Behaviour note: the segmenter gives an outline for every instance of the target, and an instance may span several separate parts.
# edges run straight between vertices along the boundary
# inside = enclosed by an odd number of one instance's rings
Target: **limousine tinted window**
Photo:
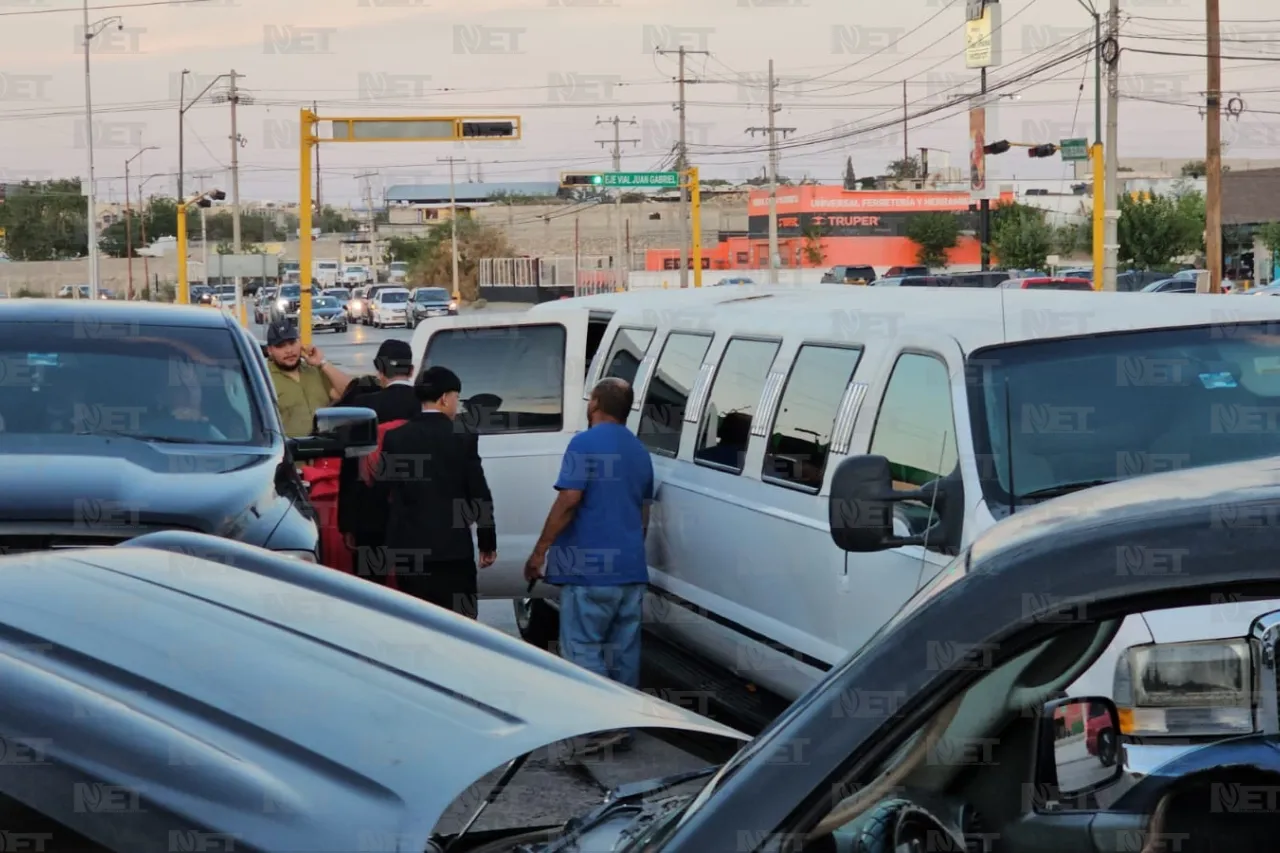
[[[853,376],[861,355],[861,349],[814,345],[803,345],[798,352],[779,403],[764,460],[762,474],[764,478],[817,490],[822,484],[836,417],[847,386]]]
[[[639,438],[652,453],[673,457],[678,453],[684,416],[688,399],[712,339],[711,334],[671,333],[667,338],[649,383],[637,433]]]
[[[870,453],[886,457],[890,462],[896,489],[908,489],[918,487],[951,473],[957,465],[956,435],[949,374],[946,363],[937,357],[915,353],[902,353],[895,364],[875,422]],[[901,506],[914,535],[922,533],[934,520],[926,503],[902,502]]]
[[[447,330],[436,333],[431,339],[424,360],[423,369],[436,365],[448,367],[460,377],[465,408],[463,419],[481,434],[521,432],[559,431],[563,424],[564,367],[566,341],[566,329],[558,324]]]
[[[769,372],[780,345],[777,341],[731,339],[717,369],[699,428],[699,436],[694,459],[741,473],[751,433],[752,422]]]
[[[638,368],[655,334],[653,330],[633,328],[622,328],[617,332],[606,362],[607,366],[603,376],[620,378],[629,383],[634,384]]]

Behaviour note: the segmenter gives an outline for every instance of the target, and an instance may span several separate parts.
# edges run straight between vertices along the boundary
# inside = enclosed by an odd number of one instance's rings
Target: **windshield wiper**
[[[1018,496],[1019,501],[1029,499],[1049,499],[1074,493],[1086,489],[1113,483],[1116,479],[1095,479],[1058,485],[1026,493]]]
[[[139,441],[148,442],[176,444],[207,444],[208,442],[203,440],[180,437],[151,435],[120,430],[84,430],[74,434],[82,436],[117,437],[131,438]]]
[[[721,769],[719,764],[697,770],[631,783],[617,787],[607,795],[603,803],[579,819],[570,822],[564,834],[558,839],[542,848],[541,853],[554,853],[572,846],[583,834],[628,808],[635,808],[637,802],[645,798],[679,786],[688,782],[714,775]]]

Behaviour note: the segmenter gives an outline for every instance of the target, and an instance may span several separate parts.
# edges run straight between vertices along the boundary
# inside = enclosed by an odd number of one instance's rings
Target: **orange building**
[[[825,268],[837,265],[864,264],[881,267],[916,264],[918,248],[906,235],[907,222],[918,213],[943,211],[962,214],[965,230],[978,231],[976,204],[967,191],[850,191],[838,186],[807,185],[779,187],[777,201],[779,248],[783,267]],[[703,269],[720,270],[768,268],[768,227],[769,191],[753,190],[749,195],[748,235],[730,237],[713,246],[703,246]],[[948,254],[948,264],[980,264],[980,241],[966,234]],[[646,253],[646,270],[679,269],[679,249],[652,249]],[[995,204],[1014,201],[1012,193],[1006,193]],[[814,256],[820,246],[821,260]]]

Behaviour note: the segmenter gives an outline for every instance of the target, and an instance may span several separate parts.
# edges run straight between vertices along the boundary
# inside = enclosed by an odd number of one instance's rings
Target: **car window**
[[[688,399],[712,339],[712,335],[674,332],[668,335],[648,386],[637,433],[638,437],[652,452],[673,457],[678,453],[683,422]]]
[[[816,490],[822,485],[836,418],[847,387],[853,376],[862,353],[861,349],[804,344],[799,350],[794,361],[778,406],[766,451],[762,471],[763,478]]]
[[[300,297],[301,291],[300,285],[287,285],[282,288],[279,295],[283,298],[287,298]]]
[[[655,335],[652,329],[627,328],[619,328],[606,360],[606,368],[602,376],[619,378],[629,383],[634,384],[639,366]]]
[[[958,459],[949,372],[944,361],[936,356],[907,352],[899,356],[894,366],[876,418],[870,449],[871,454],[885,457],[889,460],[895,489],[910,490],[950,474],[956,467]],[[913,534],[922,533],[936,520],[928,506],[921,503],[903,502],[898,505]]]
[[[450,292],[442,288],[424,288],[417,291],[415,297],[415,301],[422,302],[441,302],[450,300]]]
[[[702,416],[694,455],[696,460],[741,473],[754,419],[764,385],[780,345],[778,341],[759,341],[739,338],[730,340],[720,360]]]
[[[379,300],[385,304],[398,304],[405,303],[408,298],[408,294],[404,292],[390,291],[385,291],[379,294]]]
[[[313,309],[335,309],[339,307],[338,301],[331,297],[322,297],[324,296],[313,299],[312,304]]]
[[[249,380],[232,332],[224,328],[142,327],[127,321],[101,322],[86,316],[67,323],[28,322],[0,324],[0,365],[6,380],[0,384],[0,446],[6,436],[112,432],[156,436],[177,441],[265,445],[260,416],[249,392]]]
[[[436,365],[447,366],[461,379],[466,421],[482,434],[522,432],[559,431],[563,424],[564,371],[566,332],[561,324],[444,330],[432,336],[424,360],[423,369]]]

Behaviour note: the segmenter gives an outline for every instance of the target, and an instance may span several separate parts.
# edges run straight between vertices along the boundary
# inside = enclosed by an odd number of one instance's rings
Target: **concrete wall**
[[[0,263],[0,291],[14,297],[23,288],[39,294],[54,296],[61,286],[89,283],[88,259],[74,261],[20,262]],[[176,281],[176,256],[170,255],[162,258],[132,259],[134,291],[139,291],[146,286],[148,272],[153,282],[158,275],[161,284]],[[99,263],[99,280],[102,287],[122,295],[127,294],[129,277],[127,259],[103,257]]]

